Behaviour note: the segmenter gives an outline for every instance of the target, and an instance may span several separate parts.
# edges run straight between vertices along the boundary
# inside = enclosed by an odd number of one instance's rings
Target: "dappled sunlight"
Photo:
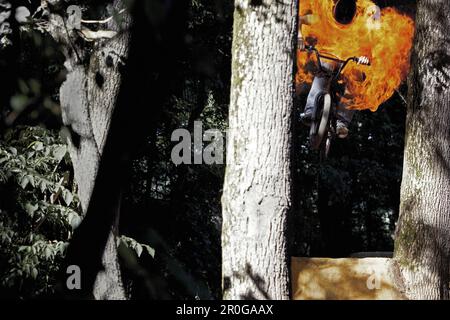
[[[339,259],[323,258],[301,258],[293,257],[291,262],[292,276],[292,291],[293,299],[298,300],[358,300],[362,299],[377,300],[391,300],[404,299],[394,286],[392,277],[389,269],[390,259],[386,258],[343,258]]]

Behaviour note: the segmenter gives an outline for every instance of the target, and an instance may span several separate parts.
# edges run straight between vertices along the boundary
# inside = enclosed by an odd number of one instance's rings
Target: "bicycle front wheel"
[[[319,119],[312,122],[310,130],[310,145],[313,150],[318,150],[320,147],[322,142],[328,131],[328,127],[330,118],[331,110],[331,97],[328,93],[319,98],[317,103],[316,110],[316,115],[315,119]]]

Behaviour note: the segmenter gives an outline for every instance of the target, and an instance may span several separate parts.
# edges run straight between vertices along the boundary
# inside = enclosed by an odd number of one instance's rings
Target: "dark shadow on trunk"
[[[177,80],[172,77],[180,66],[176,64],[177,57],[183,54],[186,16],[186,5],[184,1],[155,1],[137,1],[131,10],[133,21],[129,56],[123,71],[123,78],[116,106],[112,118],[91,200],[85,218],[75,233],[68,250],[66,260],[61,272],[60,288],[67,293],[67,297],[84,298],[92,298],[92,289],[98,272],[103,268],[101,260],[109,232],[118,216],[122,188],[128,183],[130,166],[133,155],[143,144],[157,122],[163,107],[163,103],[174,89]],[[77,265],[81,268],[81,290],[70,291],[65,289],[66,266]],[[156,6],[161,10],[157,16],[152,9]]]

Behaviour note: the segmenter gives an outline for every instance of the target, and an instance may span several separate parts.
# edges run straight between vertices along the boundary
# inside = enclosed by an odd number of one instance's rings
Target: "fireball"
[[[411,17],[405,15],[390,7],[381,9],[370,0],[357,0],[355,9],[349,20],[344,23],[338,22],[334,11],[336,0],[300,0],[300,15],[310,14],[310,25],[302,25],[302,33],[306,41],[314,41],[318,50],[344,59],[354,56],[368,56],[371,62],[371,66],[363,66],[350,63],[344,71],[342,80],[346,85],[346,93],[342,100],[349,109],[369,109],[375,112],[379,106],[393,95],[395,91],[406,77],[409,69],[410,53],[413,41],[414,31],[414,22]],[[311,83],[313,75],[308,65],[312,58],[311,54],[304,51],[298,51],[297,58],[298,71],[296,77],[297,84]]]

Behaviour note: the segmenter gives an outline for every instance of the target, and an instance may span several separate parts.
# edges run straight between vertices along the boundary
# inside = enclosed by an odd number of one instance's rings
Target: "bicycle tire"
[[[310,135],[310,145],[313,150],[317,150],[319,149],[324,138],[328,131],[328,128],[331,110],[331,96],[327,93],[318,100],[321,105],[317,106],[320,108],[315,111],[320,113],[320,122],[315,121],[311,124]]]
[[[323,143],[323,144],[320,149],[320,157],[321,161],[324,161],[328,159],[329,151],[330,153],[331,143],[331,138],[332,137],[328,136]]]

